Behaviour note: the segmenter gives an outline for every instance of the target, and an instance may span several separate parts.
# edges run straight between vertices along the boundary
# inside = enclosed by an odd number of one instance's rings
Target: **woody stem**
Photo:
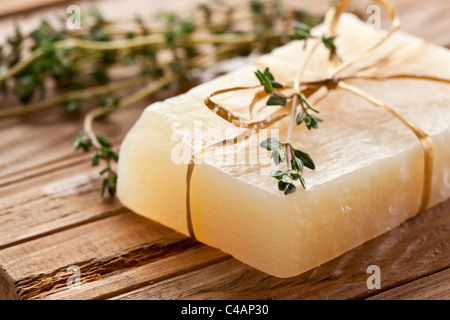
[[[292,158],[292,149],[290,144],[286,144],[285,146],[286,152],[286,157],[287,171],[292,171],[292,166],[291,162]]]

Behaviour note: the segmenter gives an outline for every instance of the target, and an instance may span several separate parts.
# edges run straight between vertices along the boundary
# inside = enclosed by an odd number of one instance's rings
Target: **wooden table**
[[[97,169],[90,166],[89,155],[73,152],[70,141],[82,126],[82,117],[68,119],[60,107],[30,116],[0,120],[0,297],[11,299],[450,299],[450,199],[410,220],[387,233],[354,249],[331,261],[299,276],[287,279],[271,277],[238,261],[221,251],[196,242],[157,223],[139,216],[125,208],[116,200],[102,201],[99,196],[100,180]],[[448,23],[450,17],[450,4],[447,0],[419,1],[396,0],[404,30],[446,47],[450,46]],[[98,130],[110,136],[116,148],[146,105],[164,96],[156,96],[115,113],[97,126]],[[367,289],[366,282],[369,276],[366,272],[368,265],[378,265],[381,270],[381,289]],[[103,1],[97,4],[114,11],[120,8],[133,8],[129,1]],[[34,21],[44,13],[61,10],[61,6],[30,13],[22,17],[22,21]],[[80,285],[67,287],[67,279],[72,276],[72,264],[80,268]],[[10,17],[4,17],[0,24],[11,26]],[[322,10],[329,1],[322,1],[314,8]]]

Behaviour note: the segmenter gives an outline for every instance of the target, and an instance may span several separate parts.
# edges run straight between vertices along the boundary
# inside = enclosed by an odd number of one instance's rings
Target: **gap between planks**
[[[73,166],[78,165],[82,163],[90,163],[90,159],[92,155],[92,152],[85,153],[80,151],[79,152],[65,155],[42,164],[38,164],[32,167],[20,170],[16,172],[10,173],[0,177],[0,188],[16,183],[24,182],[25,180],[35,178],[49,173],[67,169]],[[114,150],[118,151],[120,145],[117,143],[112,143]]]
[[[219,250],[203,245],[188,237],[152,221],[129,212],[68,230],[45,237],[40,238],[0,251],[0,263],[5,271],[0,282],[0,289],[8,288],[10,292],[14,292],[14,297],[7,298],[26,299],[94,299],[110,297],[114,292],[121,293],[187,272],[228,259],[230,257]],[[72,265],[80,267],[81,283],[80,290],[69,288],[65,284],[71,274],[67,268]]]
[[[3,222],[0,228],[0,248],[3,249],[45,236],[63,231],[80,225],[87,224],[129,211],[122,206],[116,198],[108,201],[102,201],[100,194],[101,180],[96,168],[91,168],[88,162],[68,167],[61,171],[53,171],[43,177],[39,176],[1,188],[0,216]]]
[[[125,208],[120,208],[120,209],[108,211],[96,216],[74,223],[65,225],[61,227],[53,229],[31,236],[12,242],[5,244],[0,246],[0,250],[16,246],[33,240],[51,235],[65,231],[74,228],[85,225],[105,219],[111,217],[129,212],[129,210]]]

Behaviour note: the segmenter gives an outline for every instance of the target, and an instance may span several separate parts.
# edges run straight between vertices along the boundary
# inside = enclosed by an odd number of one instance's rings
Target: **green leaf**
[[[108,180],[106,179],[104,179],[102,184],[101,195],[103,197],[107,188],[108,184]]]
[[[272,93],[274,89],[270,80],[267,76],[264,80],[264,89],[266,93]]]
[[[291,185],[290,183],[284,191],[284,194],[287,195],[288,195],[295,192],[296,190],[296,189],[295,185],[291,183]]]
[[[101,171],[100,171],[99,175],[102,175],[110,170],[110,167],[108,166],[106,167]]]
[[[276,81],[275,82],[274,76],[270,73],[269,68],[266,68],[263,73],[259,70],[255,71],[254,73],[257,78],[261,84],[262,85],[264,86],[265,92],[269,93],[273,93],[274,88],[284,88],[284,86],[280,83]]]
[[[304,166],[303,165],[302,161],[298,158],[294,156],[294,159],[291,160],[291,165],[293,169],[293,170],[298,171],[303,171]]]
[[[303,111],[299,113],[298,113],[296,118],[296,122],[298,126],[299,125],[306,119],[308,114],[304,111]]]
[[[323,44],[324,42],[325,47],[329,49],[330,51],[330,59],[334,56],[338,58],[338,60],[341,60],[337,53],[337,48],[334,43],[336,36],[331,36],[333,37],[323,38],[322,39]]]
[[[292,36],[293,39],[300,40],[304,40],[309,38],[310,37],[310,33],[308,31],[302,30],[296,30],[294,34]]]
[[[268,100],[266,104],[269,105],[278,105],[285,106],[287,101],[287,99],[285,98],[274,95],[272,95]]]
[[[283,182],[288,184],[293,182],[293,181],[290,176],[288,172],[287,174],[283,175],[281,181],[283,181]]]
[[[278,178],[276,179],[281,179],[283,174],[286,172],[279,170],[272,170],[271,175],[273,177]]]
[[[96,137],[99,143],[104,147],[111,147],[111,143],[109,141],[107,137],[101,135],[97,135]]]
[[[109,147],[101,147],[99,150],[99,151],[102,155],[103,156],[106,158],[108,157],[111,150]]]
[[[297,172],[291,172],[291,176],[293,180],[299,180],[301,178],[301,174]]]
[[[318,122],[322,122],[323,120],[313,115],[309,115],[309,113],[305,122],[306,125],[309,131],[310,130],[313,128],[316,129],[318,128]]]
[[[116,162],[118,162],[119,157],[117,153],[113,150],[112,149],[110,154],[112,159]]]
[[[295,157],[299,158],[303,163],[304,165],[305,166],[313,170],[315,169],[315,165],[308,153],[292,148],[292,149],[294,153]]]
[[[258,14],[262,14],[264,11],[264,3],[260,2],[262,1],[252,0],[250,4],[251,9],[253,13]]]
[[[195,24],[193,21],[186,19],[188,20],[185,20],[181,21],[180,28],[180,33],[183,34],[188,34],[192,33],[195,29]]]
[[[286,158],[286,155],[284,151],[279,150],[279,155],[281,163],[282,162],[284,162]]]
[[[300,180],[301,183],[303,188],[306,189],[305,182],[304,178],[300,176],[299,180]]]
[[[103,96],[101,104],[101,106],[106,106],[117,107],[120,103],[121,98],[119,97],[115,97]]]
[[[317,122],[322,122],[324,121],[320,118],[314,115],[309,115]]]
[[[284,88],[284,86],[280,83],[274,80],[271,80],[271,83],[274,88]]]
[[[269,80],[274,80],[274,77],[270,72],[268,67],[266,67],[265,71],[264,69],[264,74],[266,78],[269,78]]]
[[[108,181],[108,192],[112,198],[113,197],[114,197],[116,192],[117,180],[117,174],[111,170],[109,175],[107,179]]]
[[[293,27],[294,25],[294,33],[291,37],[294,39],[303,40],[307,39],[311,36],[310,31],[311,30],[310,26],[307,25],[301,22],[295,21]]]
[[[270,151],[279,149],[283,144],[280,141],[280,140],[274,137],[269,137],[260,143],[260,146]]]
[[[285,161],[286,155],[283,151],[279,150],[275,150],[273,151],[272,152],[271,157],[274,161],[275,165],[279,165],[281,163]]]
[[[92,145],[92,142],[90,138],[82,132],[81,132],[74,138],[73,145],[75,149],[81,149],[85,152],[89,152]]]
[[[287,185],[287,184],[280,180],[278,183],[278,188],[280,191],[284,191],[286,189]]]
[[[264,85],[265,79],[266,78],[264,74],[259,70],[258,70],[255,72],[254,73],[261,84],[262,85]]]
[[[309,103],[303,95],[301,97],[302,100],[308,107],[310,109],[317,113],[319,113],[319,111]]]
[[[317,124],[312,117],[308,116],[305,122],[306,126],[307,126],[308,130],[311,130],[311,128],[316,128],[318,127]]]
[[[97,166],[99,164],[100,156],[99,152],[97,151],[95,151],[92,156],[91,161],[92,159],[92,164],[93,166]]]
[[[276,165],[278,166],[281,161],[280,160],[279,154],[279,150],[276,150],[272,151],[270,159],[271,158],[272,158],[275,164]]]
[[[326,47],[332,51],[330,52],[336,52],[336,48],[337,49],[334,43],[336,36],[332,36],[327,38],[322,38],[322,42],[324,43],[325,47]]]

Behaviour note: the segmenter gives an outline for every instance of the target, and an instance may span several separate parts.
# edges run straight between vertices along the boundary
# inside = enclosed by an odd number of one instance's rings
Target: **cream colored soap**
[[[205,150],[202,164],[195,165],[191,186],[191,208],[194,230],[199,241],[228,253],[253,267],[278,277],[294,276],[328,261],[357,246],[393,228],[418,213],[423,180],[423,153],[417,138],[393,116],[348,92],[333,91],[317,105],[323,120],[318,130],[308,131],[304,125],[294,128],[293,145],[308,152],[315,161],[316,171],[304,170],[307,190],[298,187],[296,192],[288,196],[278,191],[275,179],[267,174],[270,170],[269,153],[258,146],[264,137],[253,134],[249,141],[224,148],[240,154],[261,149],[260,164],[231,163],[218,158],[215,150]],[[199,149],[187,137],[195,131],[194,121],[202,121],[203,139],[211,128],[220,128],[215,140],[220,142],[235,127],[206,108],[203,102],[208,94],[221,88],[258,84],[252,72],[266,63],[280,81],[289,81],[302,58],[303,42],[294,41],[259,60],[257,65],[249,65],[192,89],[188,93],[153,104],[146,109],[124,140],[120,150],[118,196],[121,202],[133,211],[188,235],[186,219],[186,164],[174,164],[173,157],[182,147]],[[356,80],[351,83],[388,104],[409,121],[431,135],[435,149],[434,169],[430,207],[450,197],[450,85],[430,81],[401,79],[385,81]],[[398,32],[377,51],[386,52],[403,43],[417,44],[420,48],[382,68],[382,74],[410,73],[432,75],[450,78],[450,52],[434,45],[424,45],[414,37]],[[348,58],[380,37],[382,32],[369,29],[352,15],[345,15],[341,20],[337,45],[342,56]],[[240,92],[221,97],[224,103],[243,113],[251,98],[251,92]],[[327,64],[327,52],[322,48],[310,65],[307,75],[322,74]],[[287,123],[286,118],[275,125],[281,140],[285,138]]]

